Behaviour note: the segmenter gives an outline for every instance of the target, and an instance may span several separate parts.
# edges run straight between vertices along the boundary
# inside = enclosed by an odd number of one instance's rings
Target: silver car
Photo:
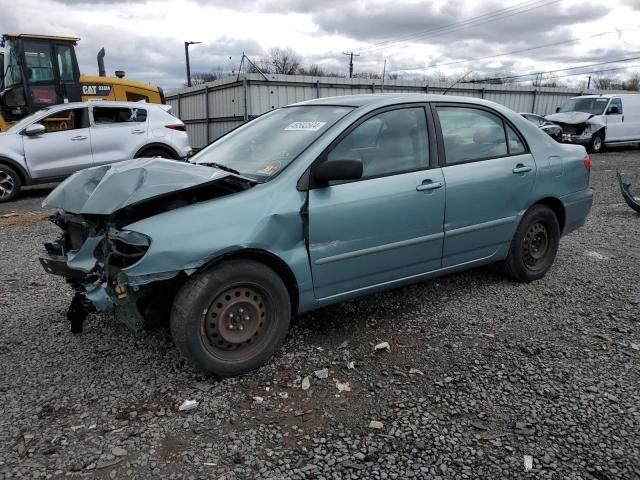
[[[171,106],[136,102],[94,102],[65,103],[43,109],[23,119],[6,132],[0,134],[0,203],[15,199],[24,185],[32,185],[59,181],[79,170],[89,167],[113,163],[139,157],[161,157],[173,159],[182,159],[192,154],[184,123],[170,113]]]

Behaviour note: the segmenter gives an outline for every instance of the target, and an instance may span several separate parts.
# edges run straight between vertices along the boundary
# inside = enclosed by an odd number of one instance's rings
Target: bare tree
[[[322,77],[327,76],[327,74],[320,66],[316,64],[313,64],[308,67],[299,67],[297,73],[301,75],[317,76]]]
[[[621,88],[624,90],[636,91],[640,90],[640,77],[637,73],[634,76],[622,82]]]
[[[606,90],[611,89],[612,89],[614,83],[614,79],[610,77],[603,76],[599,76],[594,79],[594,85],[596,89]]]
[[[296,53],[293,49],[289,48],[284,49],[279,47],[276,47],[269,49],[267,60],[272,67],[270,70],[276,74],[282,74],[293,75],[297,73],[301,63],[299,54]]]

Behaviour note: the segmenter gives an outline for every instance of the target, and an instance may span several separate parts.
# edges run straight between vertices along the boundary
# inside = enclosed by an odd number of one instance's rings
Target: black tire
[[[503,263],[503,269],[508,276],[519,282],[530,282],[542,278],[553,264],[558,250],[560,238],[560,228],[558,220],[554,212],[545,205],[535,205],[527,211],[522,219],[511,244],[507,258]]]
[[[14,169],[4,164],[0,164],[0,203],[12,201],[18,196],[21,190],[22,184],[20,177]]]
[[[602,133],[598,132],[593,135],[587,147],[588,153],[600,153],[604,151],[604,138]]]
[[[137,157],[147,158],[158,157],[175,160],[177,157],[172,153],[167,150],[160,148],[152,148],[143,152]]]
[[[265,364],[284,341],[288,331],[291,315],[291,304],[287,289],[280,277],[272,270],[263,264],[250,259],[231,259],[220,263],[205,271],[195,275],[184,284],[177,294],[171,310],[171,331],[174,342],[182,354],[197,368],[206,374],[221,377],[231,377],[247,373]]]

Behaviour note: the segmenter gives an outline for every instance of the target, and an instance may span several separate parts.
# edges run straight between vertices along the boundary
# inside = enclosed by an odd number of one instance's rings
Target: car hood
[[[568,124],[579,124],[585,122],[595,115],[583,112],[575,112],[564,112],[547,115],[545,119],[552,122],[556,122]]]
[[[108,165],[94,167],[79,171],[65,180],[50,193],[42,203],[42,207],[57,208],[76,214],[109,215],[126,207],[176,192],[190,189],[199,185],[214,183],[232,177],[247,182],[251,180],[212,167],[157,158],[141,158]]]

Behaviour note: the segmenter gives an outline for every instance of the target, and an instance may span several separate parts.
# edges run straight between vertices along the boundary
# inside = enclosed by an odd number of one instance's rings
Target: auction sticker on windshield
[[[327,122],[309,121],[307,122],[301,121],[295,122],[287,126],[284,130],[287,131],[317,131],[323,127]]]

